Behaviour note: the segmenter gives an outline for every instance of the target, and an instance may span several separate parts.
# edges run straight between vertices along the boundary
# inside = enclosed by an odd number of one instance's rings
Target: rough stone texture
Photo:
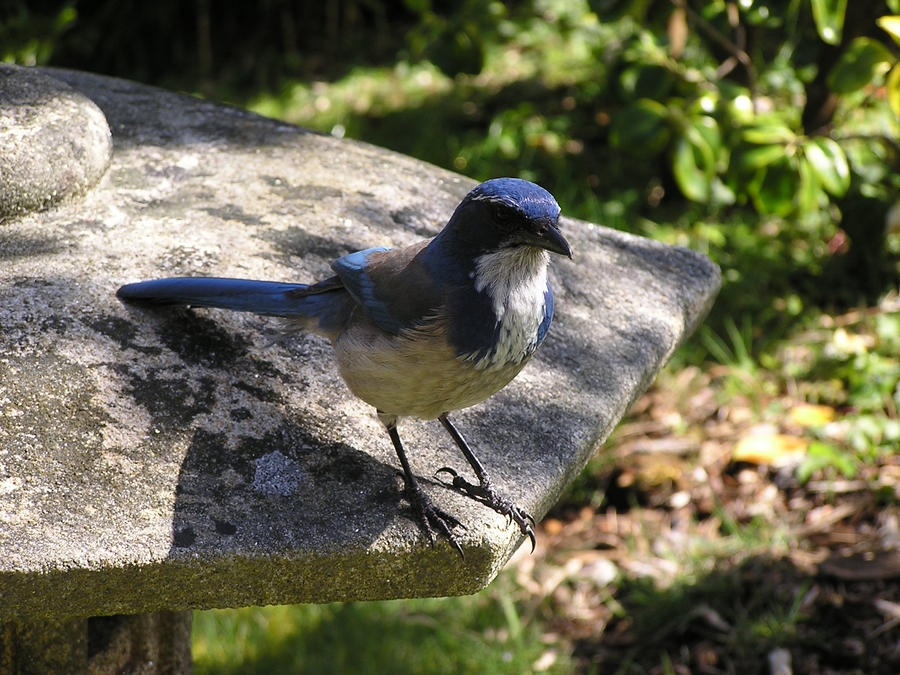
[[[112,150],[111,134],[103,113],[90,99],[62,82],[35,69],[0,63],[0,218],[45,208],[69,196],[82,194],[97,183],[109,164]]]
[[[328,275],[330,259],[373,245],[403,245],[437,233],[472,181],[376,147],[309,132],[256,115],[128,82],[75,72],[47,71],[95,101],[109,120],[115,148],[109,172],[83,200],[9,221],[0,230],[0,601],[0,621],[18,617],[83,616],[258,604],[461,594],[484,588],[522,541],[519,532],[496,513],[428,479],[438,467],[466,465],[437,422],[406,421],[400,426],[414,467],[437,504],[466,523],[463,560],[443,541],[431,547],[405,513],[393,448],[370,408],[350,395],[335,372],[328,343],[312,336],[285,334],[277,320],[215,310],[126,308],[113,295],[120,283],[161,276],[195,274],[306,281]],[[558,311],[547,342],[515,381],[493,398],[454,417],[501,488],[537,517],[544,514],[679,344],[704,316],[719,286],[719,270],[701,255],[567,218],[562,224],[576,260],[555,259],[551,271]]]

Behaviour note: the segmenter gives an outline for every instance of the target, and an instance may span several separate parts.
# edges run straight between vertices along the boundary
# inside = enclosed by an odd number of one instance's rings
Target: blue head
[[[571,257],[570,247],[560,231],[558,224],[560,208],[553,196],[540,186],[525,180],[514,178],[496,178],[478,185],[460,203],[439,238],[457,250],[473,258],[483,254],[525,246],[550,251]]]
[[[550,193],[531,182],[514,178],[497,178],[478,185],[461,202],[442,231],[425,249],[424,263],[435,284],[446,291],[446,311],[450,321],[447,338],[459,355],[476,363],[477,368],[523,362],[537,348],[547,331],[553,314],[553,295],[547,280],[548,251],[571,257],[569,244],[558,229],[560,207]]]

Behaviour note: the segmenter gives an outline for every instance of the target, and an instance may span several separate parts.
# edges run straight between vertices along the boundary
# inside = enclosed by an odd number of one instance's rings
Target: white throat
[[[496,320],[500,325],[499,340],[493,355],[479,360],[477,367],[499,366],[520,361],[532,353],[537,344],[538,329],[544,318],[549,254],[545,250],[521,245],[482,255],[475,259],[474,284],[476,291],[486,293],[491,300]]]
[[[503,321],[508,311],[518,314],[537,314],[542,312],[544,293],[547,281],[548,251],[526,246],[511,248],[505,248],[495,252],[481,255],[475,259],[474,283],[476,291],[487,293],[492,300],[494,311],[498,321]]]

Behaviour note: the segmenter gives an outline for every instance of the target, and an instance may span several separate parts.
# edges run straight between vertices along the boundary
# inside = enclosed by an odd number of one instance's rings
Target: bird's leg
[[[439,420],[458,446],[475,473],[480,484],[475,485],[467,481],[450,467],[440,468],[437,473],[446,472],[452,476],[452,486],[467,495],[485,504],[502,515],[507,516],[508,520],[517,524],[523,534],[529,537],[534,552],[536,541],[533,529],[535,522],[533,517],[497,492],[480,461],[474,454],[464,438],[449,419],[446,413],[439,416]]]
[[[458,526],[466,529],[457,519],[435,506],[422,489],[412,471],[398,433],[396,416],[383,414],[379,410],[379,417],[386,427],[403,470],[406,496],[416,516],[419,526],[427,535],[433,546],[435,530],[445,537],[456,551],[464,558],[464,553],[452,530]]]

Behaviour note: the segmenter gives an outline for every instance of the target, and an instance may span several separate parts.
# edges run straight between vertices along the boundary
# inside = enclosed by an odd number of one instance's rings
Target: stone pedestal
[[[58,619],[52,618],[8,622],[0,625],[0,673],[14,673],[20,675],[45,675],[49,673],[85,673],[101,675],[114,673],[143,674],[174,674],[191,672],[191,611],[176,612],[162,611],[147,614],[103,617]]]

